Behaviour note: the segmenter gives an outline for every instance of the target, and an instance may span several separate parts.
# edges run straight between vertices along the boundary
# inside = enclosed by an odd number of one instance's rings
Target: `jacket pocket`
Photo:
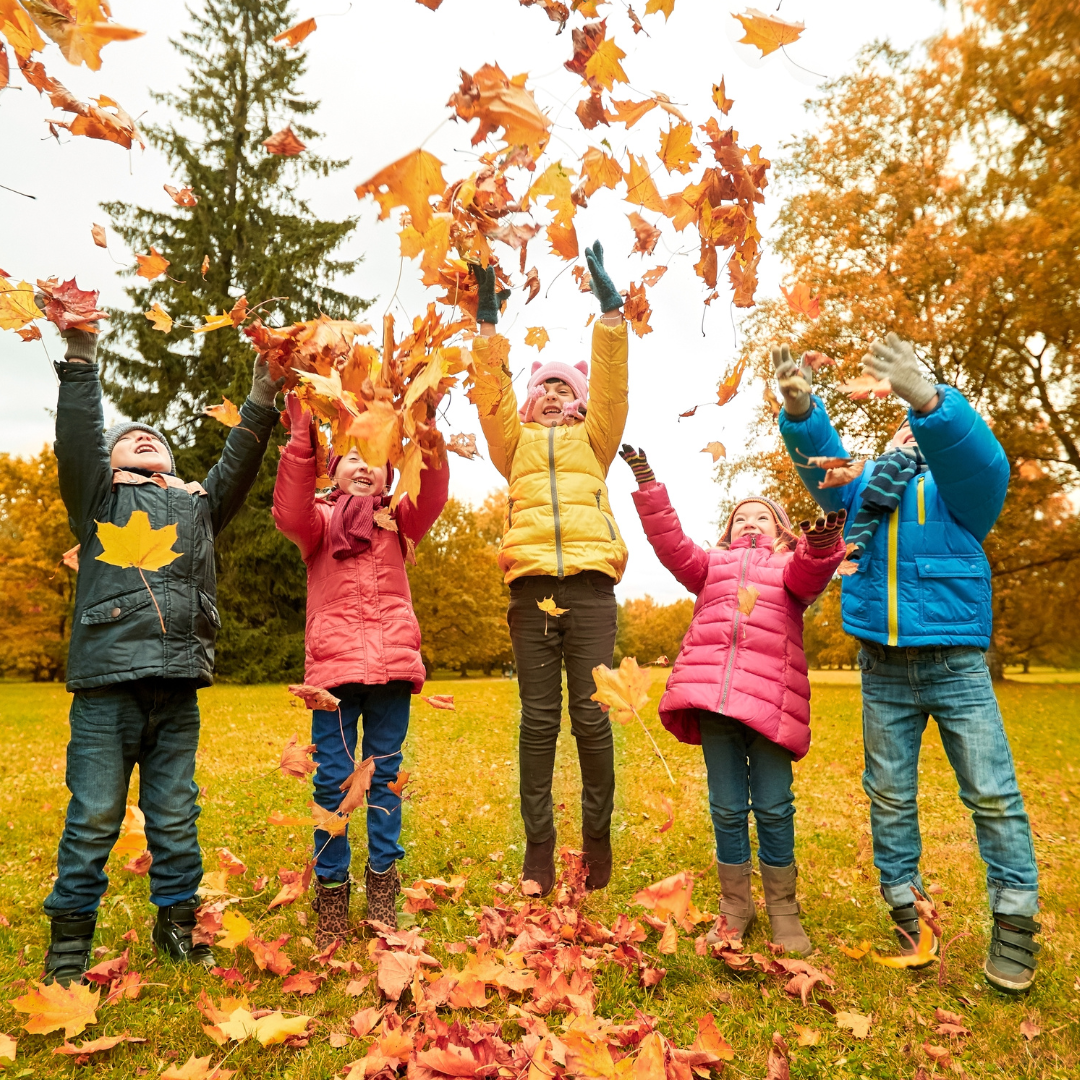
[[[147,588],[137,590],[109,598],[88,607],[83,613],[80,620],[83,625],[101,625],[115,623],[125,618],[133,612],[152,605],[153,600]]]
[[[608,531],[610,540],[614,541],[616,537],[615,531],[610,519],[602,510],[601,501],[601,491],[597,490],[594,494],[597,508],[603,519]]]
[[[976,623],[982,618],[988,618],[989,588],[982,559],[977,556],[941,555],[921,555],[916,557],[916,568],[919,579],[919,599],[920,615],[923,625],[946,626],[959,626]]]
[[[201,608],[216,630],[221,628],[221,622],[218,610],[215,604],[208,595],[200,590],[198,594]]]

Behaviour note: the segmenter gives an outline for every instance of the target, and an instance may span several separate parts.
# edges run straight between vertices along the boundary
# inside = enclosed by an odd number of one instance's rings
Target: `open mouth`
[[[561,416],[563,412],[561,405],[553,405],[544,407],[543,414],[545,416]]]
[[[149,444],[141,444],[135,448],[135,452],[137,455],[146,453],[155,454],[157,453],[157,448]]]

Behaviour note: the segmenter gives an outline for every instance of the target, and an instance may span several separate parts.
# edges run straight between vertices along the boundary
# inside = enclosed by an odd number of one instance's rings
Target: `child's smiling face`
[[[576,422],[576,418],[565,416],[564,407],[575,400],[574,392],[568,384],[558,379],[549,379],[544,382],[544,393],[533,405],[530,421],[547,427]]]
[[[172,471],[172,460],[168,449],[161,441],[149,432],[141,430],[132,430],[121,436],[116,442],[111,452],[110,466],[115,469],[140,468],[159,473],[168,473]]]
[[[763,503],[751,501],[739,506],[732,520],[731,535],[731,540],[735,541],[744,535],[761,535],[773,538],[777,537],[776,521],[770,508]]]
[[[386,466],[370,468],[354,447],[338,463],[334,477],[336,486],[348,495],[376,496],[385,493],[387,481],[387,471]]]

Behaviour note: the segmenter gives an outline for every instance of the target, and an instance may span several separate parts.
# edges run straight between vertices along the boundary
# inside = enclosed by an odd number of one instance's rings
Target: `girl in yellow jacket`
[[[609,882],[612,865],[610,826],[615,790],[613,741],[610,720],[590,697],[595,690],[592,668],[612,662],[617,625],[615,586],[625,570],[628,553],[608,504],[606,476],[619,447],[627,415],[627,329],[620,310],[624,300],[605,271],[600,242],[585,250],[593,288],[604,314],[593,330],[591,375],[586,364],[534,363],[524,404],[519,409],[508,372],[503,372],[501,398],[495,410],[480,420],[493,463],[509,482],[508,522],[498,558],[511,592],[508,621],[518,675],[521,710],[519,749],[521,810],[527,842],[522,876],[546,895],[554,885],[556,840],[551,788],[562,709],[562,666],[566,667],[569,712],[582,775],[582,844],[588,869],[587,888],[600,889]],[[473,267],[481,288],[478,318],[482,335],[494,335],[502,293],[496,298],[494,272]],[[557,616],[539,607],[547,599],[563,612]]]

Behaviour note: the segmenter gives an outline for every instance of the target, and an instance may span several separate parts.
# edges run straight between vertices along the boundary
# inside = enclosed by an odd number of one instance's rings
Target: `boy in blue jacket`
[[[846,536],[854,572],[842,577],[843,629],[860,640],[865,766],[863,785],[870,800],[875,862],[903,951],[913,952],[919,920],[913,901],[924,897],[917,798],[918,760],[922,735],[931,714],[937,722],[944,748],[957,777],[962,801],[972,813],[981,857],[985,860],[993,927],[984,972],[990,983],[1006,991],[1024,991],[1034,982],[1037,952],[1038,878],[1030,826],[985,658],[991,631],[991,572],[981,545],[1003,507],[1010,467],[999,441],[958,390],[926,381],[911,345],[890,334],[863,359],[867,373],[890,380],[894,392],[911,407],[885,453],[845,486],[821,489],[824,470],[806,465],[808,456],[848,456],[819,399],[806,391],[811,369],[797,367],[786,346],[772,351],[784,404],[778,421],[785,445],[806,487],[825,511],[847,510]]]

